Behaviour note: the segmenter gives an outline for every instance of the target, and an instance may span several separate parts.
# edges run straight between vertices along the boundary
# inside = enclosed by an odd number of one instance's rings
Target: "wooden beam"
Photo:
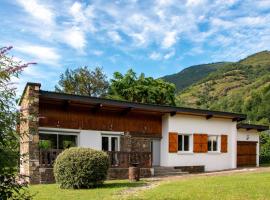
[[[239,120],[239,118],[233,118],[232,121],[234,122]]]
[[[98,103],[92,110],[93,113],[95,113],[99,111],[99,109],[100,111],[103,106],[101,103]]]
[[[64,111],[67,111],[69,106],[71,102],[70,100],[64,100],[63,106],[62,107]]]
[[[206,118],[207,120],[212,118],[214,116],[212,115],[206,115]]]
[[[134,108],[133,107],[129,107],[125,109],[120,113],[122,115],[126,115],[131,112]]]
[[[176,115],[176,111],[174,111],[170,113],[171,116],[175,116]]]

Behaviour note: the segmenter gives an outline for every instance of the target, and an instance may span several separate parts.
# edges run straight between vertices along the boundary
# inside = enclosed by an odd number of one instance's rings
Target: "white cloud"
[[[112,40],[113,41],[116,43],[118,43],[122,42],[122,38],[121,37],[117,31],[110,31],[109,30],[108,35]]]
[[[177,34],[174,30],[173,32],[168,32],[166,33],[164,38],[162,42],[162,47],[165,48],[169,48],[171,47],[176,43],[177,39]]]
[[[79,22],[81,21],[85,21],[85,17],[82,10],[82,4],[78,2],[74,2],[74,3],[70,8],[70,12],[73,17],[74,17],[75,21]]]
[[[64,42],[74,48],[78,50],[83,51],[84,47],[85,47],[87,42],[86,40],[86,36],[84,31],[83,31],[78,27],[70,27],[72,28],[68,28],[62,33],[59,34],[63,34],[62,37]]]
[[[46,5],[42,3],[37,0],[17,0],[17,1],[24,9],[28,14],[39,20],[47,25],[51,25],[54,24],[55,16],[53,10],[50,9],[49,6]]]
[[[60,60],[61,56],[57,53],[56,49],[49,47],[42,46],[29,44],[24,44],[22,45],[16,46],[15,50],[28,55],[32,57],[34,59],[33,61],[38,63],[42,63],[54,65],[58,65],[58,61]]]
[[[164,59],[166,59],[166,60],[171,58],[175,55],[175,51],[172,51],[164,55]]]
[[[187,7],[191,7],[198,6],[205,2],[204,0],[187,0],[186,5]]]
[[[162,56],[161,54],[156,52],[152,52],[149,56],[150,59],[155,60],[160,60]]]
[[[237,49],[250,48],[249,43],[254,44],[261,44],[262,38],[268,41],[270,30],[270,14],[266,10],[270,8],[269,0],[263,0],[256,2],[249,0],[243,2],[239,0],[218,0],[214,1],[206,0],[188,0],[184,1],[168,0],[157,0],[152,2],[142,3],[139,1],[108,1],[103,0],[87,2],[78,0],[72,1],[52,1],[30,0],[28,1],[18,0],[19,3],[34,21],[38,21],[39,24],[29,21],[28,27],[22,27],[25,34],[29,33],[34,33],[43,40],[45,40],[53,45],[65,43],[79,52],[85,52],[86,48],[94,49],[91,44],[113,45],[115,49],[119,50],[136,57],[135,50],[147,50],[149,59],[158,60],[173,58],[173,50],[182,47],[182,42],[191,46],[187,51],[182,53],[188,56],[187,52],[192,52],[189,54],[201,54],[205,52],[204,48],[209,48],[214,55],[217,51],[222,54],[235,51],[244,54]],[[267,44],[260,46],[268,48]],[[44,24],[47,25],[44,29]]]
[[[94,55],[99,56],[103,55],[104,52],[99,50],[93,50],[92,52]]]

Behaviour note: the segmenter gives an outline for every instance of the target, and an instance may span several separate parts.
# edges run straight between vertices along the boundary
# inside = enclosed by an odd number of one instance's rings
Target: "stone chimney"
[[[35,184],[40,183],[39,162],[39,149],[38,145],[39,141],[38,129],[39,123],[39,92],[41,84],[37,83],[27,83],[23,92],[21,99],[19,103],[20,107],[20,126],[19,130],[20,134],[20,149],[21,159],[20,170],[20,174],[27,176],[26,180],[31,184]]]

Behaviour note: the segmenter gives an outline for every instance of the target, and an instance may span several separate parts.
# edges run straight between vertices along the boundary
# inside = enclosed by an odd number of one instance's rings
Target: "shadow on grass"
[[[141,181],[137,182],[113,182],[105,183],[98,188],[116,188],[131,187],[138,187],[146,185],[146,183]]]

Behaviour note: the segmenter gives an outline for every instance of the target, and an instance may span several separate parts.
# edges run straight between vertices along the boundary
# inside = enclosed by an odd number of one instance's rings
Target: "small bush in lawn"
[[[109,167],[109,160],[108,155],[104,152],[91,149],[87,148],[82,148],[74,147],[65,150],[58,156],[55,162],[54,167],[54,175],[57,183],[59,183],[61,188],[74,188],[74,189],[95,187],[103,183],[107,176],[107,172]]]

